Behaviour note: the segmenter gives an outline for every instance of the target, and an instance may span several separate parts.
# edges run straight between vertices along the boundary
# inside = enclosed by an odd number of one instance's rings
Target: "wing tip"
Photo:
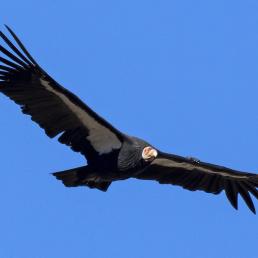
[[[14,31],[10,28],[11,27],[6,24],[4,24],[5,28],[7,29],[9,33],[13,35],[14,33],[15,35]]]
[[[8,32],[9,31],[12,29],[6,24],[3,25],[7,28]]]
[[[31,55],[27,50],[16,34],[14,32],[7,24],[4,24],[4,25],[8,31],[12,36],[14,40],[18,45],[25,55],[29,60],[29,62],[35,66],[39,66],[32,56]]]

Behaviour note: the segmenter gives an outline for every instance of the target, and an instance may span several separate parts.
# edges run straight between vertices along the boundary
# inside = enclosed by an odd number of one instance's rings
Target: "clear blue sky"
[[[140,0],[120,1],[116,0],[73,1],[49,0],[39,1],[1,1],[0,25],[5,23],[13,28],[39,63],[59,82],[78,95],[95,110],[124,132],[144,138],[162,150],[186,156],[194,156],[203,160],[246,171],[258,172],[258,3],[254,0],[218,0],[214,1],[198,0]],[[20,112],[19,108],[5,97],[0,95],[1,142],[0,195],[1,210],[0,215],[0,258],[121,258],[172,258],[258,258],[257,239],[258,217],[253,215],[241,201],[239,213],[232,209],[224,195],[214,196],[200,192],[191,193],[178,187],[160,185],[156,183],[132,180],[114,183],[107,193],[81,188],[67,189],[49,173],[82,165],[85,161],[82,157],[56,141],[48,139],[40,128]]]

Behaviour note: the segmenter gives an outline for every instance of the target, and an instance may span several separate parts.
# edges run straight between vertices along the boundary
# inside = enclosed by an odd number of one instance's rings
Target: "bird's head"
[[[142,152],[142,157],[144,161],[149,162],[153,161],[158,155],[158,151],[157,150],[150,146],[146,147],[145,147]]]

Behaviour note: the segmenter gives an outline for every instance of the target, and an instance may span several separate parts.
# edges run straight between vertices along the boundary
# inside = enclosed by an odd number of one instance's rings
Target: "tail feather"
[[[62,181],[64,185],[68,187],[87,186],[90,188],[94,188],[98,189],[102,191],[107,191],[111,183],[111,182],[101,180],[101,177],[97,175],[92,173],[89,169],[88,166],[82,166],[84,167],[80,167],[64,171],[58,172],[53,173],[53,174],[57,179]]]

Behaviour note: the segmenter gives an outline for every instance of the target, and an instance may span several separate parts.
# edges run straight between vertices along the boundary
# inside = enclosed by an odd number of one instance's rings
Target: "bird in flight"
[[[58,141],[70,147],[73,151],[81,153],[87,160],[87,165],[52,174],[57,178],[62,181],[65,186],[69,187],[86,186],[104,191],[108,189],[112,182],[132,178],[157,181],[162,184],[177,185],[192,191],[199,190],[214,194],[219,194],[224,190],[228,199],[234,208],[238,210],[238,195],[241,195],[250,210],[255,214],[255,208],[250,193],[258,199],[258,174],[241,172],[221,166],[202,162],[194,158],[188,158],[162,152],[149,143],[141,139],[124,134],[96,113],[76,96],[60,85],[41,68],[30,54],[16,35],[7,25],[6,27],[12,37],[12,41],[1,31],[0,36],[6,46],[0,45],[0,92],[8,97],[21,107],[23,113],[31,116],[32,120],[45,130],[46,135],[52,138],[58,136]]]

